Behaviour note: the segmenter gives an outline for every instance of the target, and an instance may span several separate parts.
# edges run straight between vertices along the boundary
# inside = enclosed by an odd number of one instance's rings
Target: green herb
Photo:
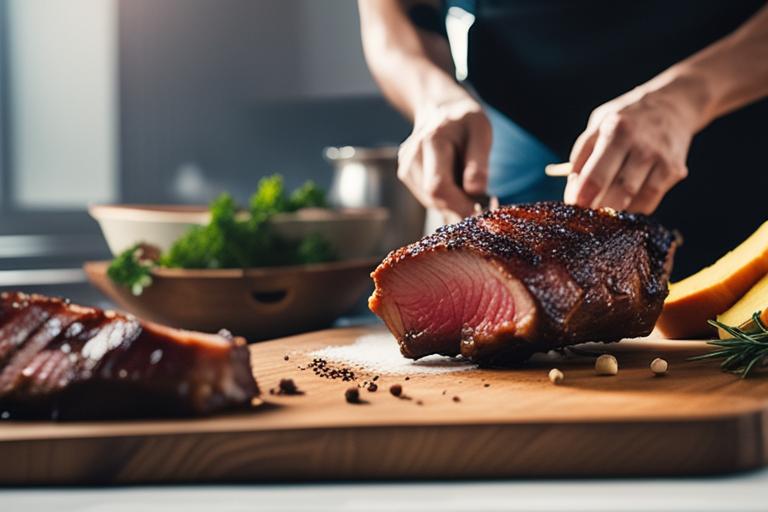
[[[258,259],[252,257],[253,245],[261,241],[263,250],[271,249],[264,240],[266,216],[258,224],[236,219],[238,208],[233,198],[228,194],[222,194],[210,205],[211,219],[206,226],[194,226],[175,242],[161,260],[162,266],[193,269],[208,268],[230,268],[247,267]]]
[[[146,244],[138,243],[123,252],[114,259],[108,268],[107,275],[116,283],[120,285],[131,289],[132,293],[137,296],[142,294],[144,289],[152,284],[151,271],[157,264],[150,253],[154,252]]]
[[[276,214],[293,211],[308,207],[325,207],[325,193],[314,183],[309,181],[288,196],[285,191],[283,178],[277,174],[260,179],[258,188],[249,200],[249,212],[241,214],[233,197],[225,192],[210,204],[211,221],[206,225],[192,227],[163,254],[157,253],[151,261],[145,261],[142,255],[147,246],[139,244],[117,256],[110,266],[109,277],[118,284],[131,288],[136,295],[151,284],[151,270],[156,266],[192,269],[239,268],[316,263],[335,260],[336,256],[330,243],[319,235],[311,235],[299,241],[282,239],[274,232],[269,221]]]
[[[288,206],[290,211],[295,211],[302,208],[308,208],[312,207],[319,208],[323,208],[327,206],[325,192],[312,181],[307,181],[299,188],[292,193],[289,199],[289,204]]]
[[[317,234],[312,234],[303,239],[298,246],[297,253],[298,263],[308,264],[313,263],[319,263],[335,260],[335,254],[331,245],[325,238]]]
[[[286,192],[282,175],[276,174],[261,179],[257,190],[250,199],[250,211],[252,218],[259,220],[274,214],[288,212],[293,212],[303,208],[308,208],[312,207],[321,208],[327,207],[325,192],[316,184],[310,180],[294,191],[288,196]]]
[[[285,193],[283,178],[278,173],[261,179],[257,190],[252,196],[250,200],[250,212],[253,218],[260,220],[273,214],[285,212],[289,210],[289,201]]]
[[[710,324],[725,331],[732,336],[728,339],[719,339],[706,342],[718,348],[710,353],[690,358],[692,360],[722,359],[721,368],[725,371],[732,372],[746,378],[754,368],[764,365],[768,360],[768,329],[760,319],[761,312],[757,311],[752,317],[754,328],[747,331],[738,327],[728,326],[716,320],[709,320]]]

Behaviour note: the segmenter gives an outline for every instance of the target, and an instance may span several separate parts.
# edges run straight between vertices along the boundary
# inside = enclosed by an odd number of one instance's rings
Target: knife
[[[491,196],[484,194],[479,194],[477,195],[471,195],[470,197],[474,202],[474,213],[478,214],[485,210],[496,210],[499,206],[499,200],[497,196]]]
[[[499,201],[497,196],[490,196],[486,194],[472,194],[468,197],[474,202],[474,216],[486,210],[493,210],[499,208]],[[463,166],[458,159],[454,165],[454,178],[455,182],[460,189],[462,189],[462,180]],[[448,217],[444,216],[447,222]]]

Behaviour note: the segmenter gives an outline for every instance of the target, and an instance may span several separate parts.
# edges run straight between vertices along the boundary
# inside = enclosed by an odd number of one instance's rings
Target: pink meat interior
[[[416,344],[420,338],[432,345],[431,349],[445,353],[457,353],[463,330],[480,337],[492,336],[501,332],[514,333],[529,323],[533,316],[534,307],[531,297],[520,281],[510,275],[495,261],[463,250],[454,250],[438,254],[423,254],[395,263],[390,267],[377,272],[377,289],[369,302],[371,309],[381,317],[396,337],[401,340],[408,335]]]

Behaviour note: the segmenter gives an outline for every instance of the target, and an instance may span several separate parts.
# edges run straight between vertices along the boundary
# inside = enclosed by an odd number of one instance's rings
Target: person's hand
[[[656,88],[640,87],[595,109],[590,117],[587,128],[579,137],[573,147],[570,158],[574,168],[566,186],[564,201],[586,207],[605,207],[649,214],[655,210],[666,193],[676,184],[687,176],[686,160],[691,140],[698,127],[698,119],[690,98],[696,96],[681,83],[673,86]]]
[[[486,194],[488,174],[488,162],[492,136],[490,124],[480,105],[467,94],[438,104],[426,106],[415,113],[413,133],[402,143],[398,156],[398,177],[424,206],[437,208],[445,215],[453,214],[463,217],[473,214],[475,201],[469,196]]]

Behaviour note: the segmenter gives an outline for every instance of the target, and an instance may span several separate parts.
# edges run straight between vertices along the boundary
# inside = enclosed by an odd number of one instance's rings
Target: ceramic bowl
[[[310,234],[319,234],[331,243],[341,260],[381,256],[381,244],[389,216],[385,208],[365,208],[333,209],[307,208],[296,212],[275,215],[271,220],[277,233],[288,239],[300,239]],[[89,213],[98,222],[112,254],[116,255],[138,242],[143,242],[156,246],[165,251],[192,226],[206,224],[210,218],[208,210],[205,206],[127,205],[94,205],[89,208]]]

